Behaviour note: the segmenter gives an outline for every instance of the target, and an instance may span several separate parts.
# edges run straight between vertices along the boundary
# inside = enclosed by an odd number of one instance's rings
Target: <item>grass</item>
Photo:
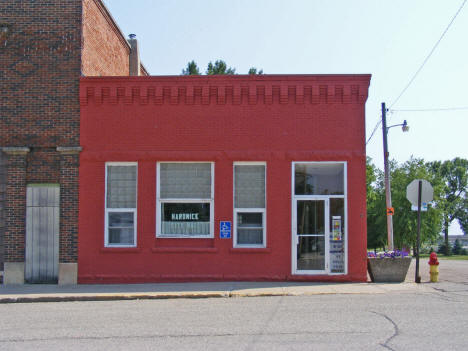
[[[468,260],[468,255],[455,255],[445,256],[442,254],[438,254],[438,256],[437,256],[439,260]],[[429,258],[429,254],[420,254],[419,257],[422,258]]]
[[[437,259],[448,260],[468,260],[468,255],[456,255],[446,256],[442,255],[437,257],[439,258]]]

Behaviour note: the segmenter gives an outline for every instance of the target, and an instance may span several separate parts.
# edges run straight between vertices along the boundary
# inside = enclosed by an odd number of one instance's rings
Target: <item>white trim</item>
[[[330,234],[329,221],[329,199],[321,197],[309,196],[309,198],[298,198],[294,199],[293,216],[295,220],[297,217],[297,201],[322,201],[324,206],[324,220],[325,226],[323,235],[319,234],[315,235],[300,235],[301,237],[305,236],[310,237],[323,237],[325,245],[324,250],[325,255],[324,262],[324,270],[297,270],[297,246],[298,242],[297,225],[296,221],[293,232],[294,238],[292,245],[293,253],[292,252],[293,262],[293,274],[313,275],[322,274],[328,274],[329,270],[329,238]]]
[[[344,275],[348,274],[348,244],[349,240],[348,223],[348,187],[347,185],[348,177],[347,162],[344,162],[344,192],[345,196],[344,201],[344,210],[345,220],[344,225],[345,223],[344,234],[344,242],[345,246],[344,251]]]
[[[348,161],[295,161],[291,163],[291,211],[292,215],[291,222],[291,273],[295,275],[298,274],[317,274],[340,275],[344,275],[348,274],[348,243],[349,239],[348,226],[348,190],[347,183],[348,179],[347,168]],[[330,265],[329,240],[326,240],[326,271],[297,271],[296,267],[297,263],[297,260],[295,256],[297,248],[296,240],[297,234],[296,212],[297,200],[326,200],[327,208],[326,216],[328,219],[326,225],[328,228],[328,239],[330,236],[330,232],[329,213],[330,209],[329,200],[335,198],[340,198],[344,199],[344,236],[344,272],[340,273],[330,273]],[[295,164],[343,164],[343,195],[295,195]]]
[[[104,195],[105,211],[104,216],[105,214],[104,226],[105,224],[104,233],[104,247],[137,247],[137,219],[138,197],[138,162],[105,162],[105,191]],[[108,166],[136,166],[136,174],[135,197],[135,208],[107,208],[107,188]],[[108,217],[109,212],[132,212],[134,219],[134,245],[122,244],[109,244]]]
[[[233,194],[233,248],[263,248],[267,247],[267,230],[266,225],[267,191],[267,163],[264,161],[239,161],[233,162],[233,188],[232,186]],[[265,180],[265,208],[235,208],[235,166],[254,166],[259,165],[264,166],[265,174],[264,172]],[[262,221],[263,237],[261,245],[251,244],[237,244],[237,214],[238,212],[262,213]]]
[[[156,163],[157,170],[156,179],[156,238],[188,238],[192,239],[203,238],[214,238],[214,185],[215,181],[214,178],[215,174],[214,169],[215,163],[211,161],[162,161]],[[210,198],[198,199],[166,199],[160,200],[160,165],[163,163],[184,163],[188,164],[201,163],[209,163],[211,172],[211,191]],[[161,231],[162,222],[161,217],[161,207],[162,203],[210,203],[210,235],[196,235],[174,234],[162,234]]]

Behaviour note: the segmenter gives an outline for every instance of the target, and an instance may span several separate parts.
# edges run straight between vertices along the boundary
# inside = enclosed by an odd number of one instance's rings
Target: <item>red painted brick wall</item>
[[[79,282],[138,282],[188,280],[281,280],[366,281],[366,225],[365,132],[364,108],[370,77],[366,75],[346,76],[266,76],[249,76],[102,78],[82,78],[80,92],[82,119],[81,127],[80,194]],[[348,275],[297,276],[291,274],[291,164],[295,161],[347,161],[348,231]],[[209,161],[215,163],[214,217],[215,237],[211,239],[156,239],[156,164],[161,161]],[[267,166],[267,249],[233,249],[233,240],[219,239],[219,221],[233,220],[233,165],[234,161],[265,161]],[[138,162],[137,248],[104,248],[105,161]]]
[[[83,52],[81,70],[83,75],[88,76],[127,76],[129,73],[129,55],[130,49],[125,38],[123,37],[115,23],[108,12],[102,5],[101,1],[97,0],[83,0]]]

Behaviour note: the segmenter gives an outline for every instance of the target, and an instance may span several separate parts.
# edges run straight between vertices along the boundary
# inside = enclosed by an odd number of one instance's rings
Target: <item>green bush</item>
[[[439,246],[437,252],[439,254],[444,254],[445,256],[446,252],[446,246],[444,241],[442,241]],[[448,250],[448,255],[452,254],[451,253],[451,250],[450,245],[449,243]]]
[[[456,255],[460,255],[463,248],[460,243],[459,239],[456,239],[453,245],[452,252],[452,253]]]

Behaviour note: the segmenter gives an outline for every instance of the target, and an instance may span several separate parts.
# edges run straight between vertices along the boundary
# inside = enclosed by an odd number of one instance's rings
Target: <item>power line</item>
[[[435,44],[432,49],[416,72],[405,87],[398,96],[395,101],[391,104],[389,108],[390,108],[397,103],[397,102],[406,91],[413,82],[419,73],[425,65],[439,44],[447,32],[458,15],[464,6],[467,1],[468,0],[464,0],[463,2],[457,11],[444,31],[438,40]]]
[[[468,106],[464,107],[455,107],[439,108],[417,109],[388,109],[389,115],[396,112],[438,112],[445,111],[443,112],[455,111],[459,111],[468,110]],[[370,141],[378,129],[382,122],[382,120],[379,120],[375,126],[369,138],[367,139],[366,144],[367,145]]]
[[[446,108],[438,108],[418,109],[392,109],[391,112],[428,112],[447,111],[457,111],[468,110],[468,107],[450,107]]]
[[[382,122],[382,120],[379,120],[373,130],[370,136],[366,142],[366,146],[372,138]]]
[[[382,116],[380,116],[378,121],[373,130],[369,138],[367,139],[366,144],[367,145],[370,141],[378,129],[379,127],[382,123]],[[391,116],[391,114],[396,110],[391,110],[387,109],[387,117]]]

